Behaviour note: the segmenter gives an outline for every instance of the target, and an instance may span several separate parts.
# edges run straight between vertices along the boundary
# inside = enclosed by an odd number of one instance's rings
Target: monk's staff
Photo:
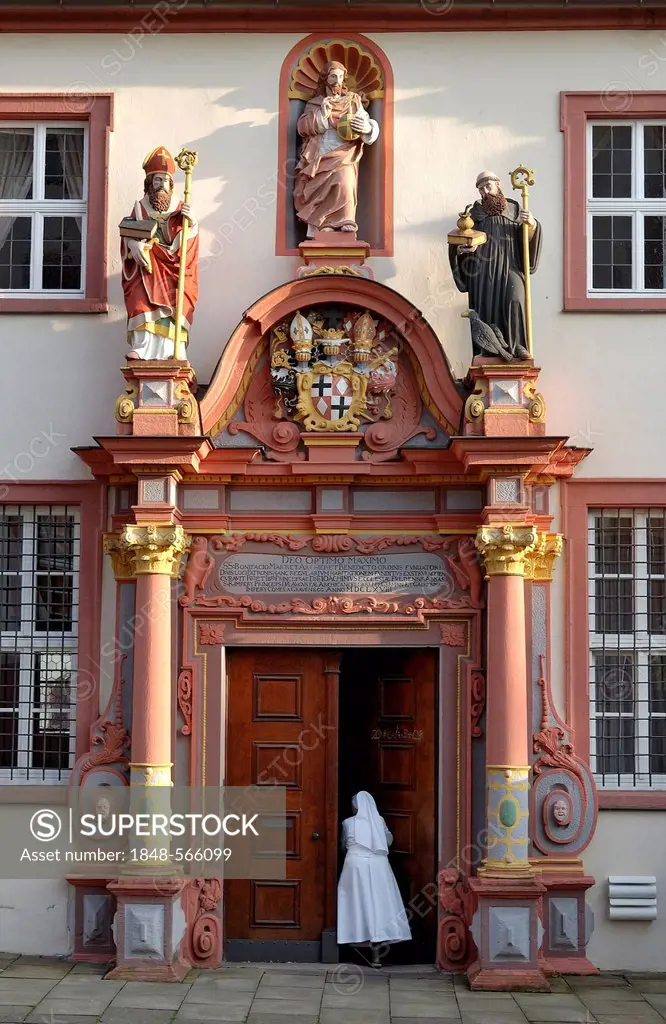
[[[530,247],[529,222],[524,222],[522,226],[523,254],[523,260],[525,279],[525,316],[527,348],[531,359],[533,353],[532,323],[530,264]],[[534,172],[522,165],[510,173],[511,183],[515,191],[520,189],[522,196],[522,209],[529,213],[529,186],[535,185]]]
[[[174,358],[178,360],[187,359],[182,338],[182,325],[188,237],[190,223],[187,217],[183,216],[181,232],[180,257],[175,322]],[[197,152],[184,149],[176,156],[175,161],[178,167],[185,172],[185,181],[183,203],[189,205],[191,194],[191,182],[193,169],[197,162],[198,156]]]

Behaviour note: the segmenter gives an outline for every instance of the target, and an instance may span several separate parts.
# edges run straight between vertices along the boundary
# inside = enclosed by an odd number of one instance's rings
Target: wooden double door
[[[436,907],[431,896],[436,876],[436,659],[434,650],[365,649],[344,651],[296,649],[231,649],[228,660],[227,786],[282,785],[286,793],[286,879],[231,880],[225,883],[225,952],[228,960],[285,960],[316,961],[336,957],[337,882],[344,855],[340,848],[340,822],[352,813],[351,796],[362,788],[371,792],[394,837],[389,857],[406,905],[410,904],[413,941],[395,949],[403,960],[418,962],[434,961]]]

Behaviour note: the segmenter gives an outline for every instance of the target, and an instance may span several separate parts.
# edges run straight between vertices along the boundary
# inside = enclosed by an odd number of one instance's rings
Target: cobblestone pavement
[[[180,1024],[186,1022],[236,1021],[251,1024],[454,1024],[609,1024],[661,1024],[666,1018],[666,974],[606,975],[588,978],[566,977],[552,979],[551,994],[472,994],[461,977],[444,976],[427,967],[385,969],[378,973],[347,965],[232,965],[213,971],[193,971],[181,984],[104,981],[104,966],[68,963],[58,959],[0,954],[0,1024]]]

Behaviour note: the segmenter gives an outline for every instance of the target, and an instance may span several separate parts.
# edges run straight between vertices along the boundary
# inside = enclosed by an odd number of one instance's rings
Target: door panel
[[[227,786],[278,785],[286,787],[286,880],[229,880],[225,885],[225,934],[230,958],[236,947],[240,958],[248,956],[249,942],[265,944],[257,947],[258,959],[269,952],[276,959],[282,949],[291,958],[295,958],[314,959],[325,924],[326,905],[327,841],[337,839],[328,835],[326,809],[328,743],[337,744],[336,723],[326,722],[327,696],[322,652],[285,649],[234,649],[229,652],[227,768]],[[285,942],[304,944],[286,952]]]
[[[340,815],[342,819],[351,813],[351,796],[360,789],[367,789],[375,798],[379,809],[394,837],[390,852],[390,861],[406,906],[412,899],[414,912],[410,922],[414,942],[393,948],[391,958],[415,962],[430,962],[435,958],[436,914],[432,885],[436,880],[436,652],[432,650],[384,650],[344,652],[340,698],[341,760],[340,789]]]

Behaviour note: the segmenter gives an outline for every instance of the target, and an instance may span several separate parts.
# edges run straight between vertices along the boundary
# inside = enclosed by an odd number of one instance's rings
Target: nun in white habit
[[[337,938],[339,944],[370,945],[373,949],[373,966],[381,967],[375,947],[381,944],[397,943],[411,940],[411,932],[396,880],[388,860],[388,850],[393,838],[377,809],[374,798],[367,791],[360,791],[351,801],[357,814],[343,821],[342,843],[347,852],[338,885],[338,907]]]

